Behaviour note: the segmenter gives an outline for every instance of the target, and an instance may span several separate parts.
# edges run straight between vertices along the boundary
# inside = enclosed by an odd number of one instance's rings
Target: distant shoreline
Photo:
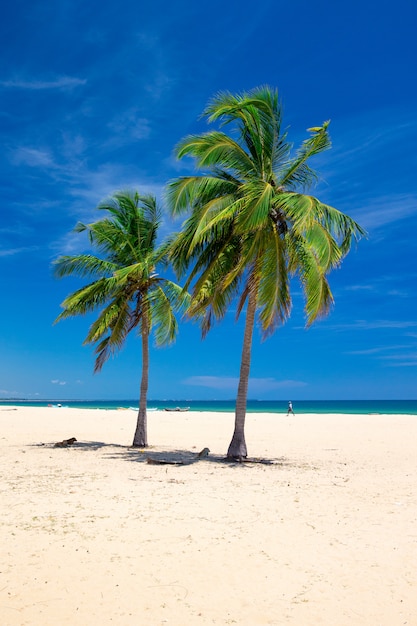
[[[417,400],[302,400],[298,401],[292,397],[295,414],[367,414],[371,415],[386,414],[403,414],[417,415]],[[118,408],[131,409],[138,407],[138,399],[116,400],[69,400],[61,399],[39,400],[23,400],[11,399],[0,401],[0,407],[39,407],[58,406],[72,408],[113,410]],[[233,413],[235,408],[235,400],[191,400],[187,399],[177,400],[162,400],[158,399],[148,401],[148,409],[162,409],[188,406],[190,411],[207,412]],[[287,413],[288,400],[249,400],[247,406],[247,413],[266,413],[283,414]]]

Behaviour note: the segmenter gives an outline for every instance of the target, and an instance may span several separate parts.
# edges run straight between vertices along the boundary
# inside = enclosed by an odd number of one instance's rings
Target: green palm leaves
[[[169,185],[167,200],[173,214],[189,213],[171,251],[171,259],[179,275],[189,272],[187,286],[192,284],[192,300],[189,314],[200,317],[204,334],[208,331],[214,319],[223,317],[232,297],[238,296],[238,315],[248,304],[247,315],[254,321],[256,310],[261,328],[265,336],[286,320],[291,310],[290,281],[295,274],[299,277],[305,296],[307,325],[328,312],[333,300],[327,278],[329,271],[338,266],[354,240],[365,233],[352,219],[303,191],[318,179],[310,165],[309,160],[330,147],[328,131],[329,121],[308,130],[311,134],[294,154],[285,132],[281,130],[282,113],[277,91],[262,87],[240,95],[220,93],[209,103],[204,112],[209,122],[219,122],[221,127],[228,126],[229,134],[218,130],[185,138],[177,147],[177,157],[191,156],[203,174],[180,178]],[[245,456],[242,415],[237,415],[237,420],[241,422],[240,433],[229,452],[230,456]],[[250,344],[243,346],[242,361],[250,361]],[[238,397],[237,406],[244,415],[247,398]],[[240,380],[239,390],[247,390],[247,381]],[[245,336],[250,343],[252,333],[249,329]],[[250,375],[247,367],[243,376]]]
[[[97,206],[108,215],[91,224],[77,224],[75,231],[80,232],[87,231],[91,244],[102,256],[84,254],[59,257],[55,263],[55,276],[60,277],[74,275],[81,277],[90,277],[92,282],[69,295],[62,304],[63,310],[56,321],[99,310],[98,317],[91,325],[84,344],[95,344],[96,359],[94,371],[99,371],[109,357],[122,347],[129,333],[135,328],[142,339],[143,361],[139,419],[142,423],[140,442],[134,440],[134,445],[147,445],[146,430],[143,426],[146,413],[146,400],[148,369],[148,338],[152,331],[158,345],[172,342],[176,336],[177,324],[175,313],[188,305],[188,295],[180,286],[158,275],[156,267],[166,259],[166,245],[157,246],[156,240],[159,223],[159,216],[155,199],[151,196],[121,192]]]
[[[204,170],[203,175],[186,177],[170,183],[167,200],[174,214],[191,211],[172,255],[174,264],[180,272],[191,266],[202,271],[202,260],[196,261],[204,251],[205,260],[204,277],[218,270],[217,250],[234,257],[233,268],[222,282],[216,281],[217,291],[256,272],[261,326],[266,334],[279,321],[283,321],[290,311],[289,278],[298,273],[305,292],[307,322],[311,323],[319,316],[327,312],[332,297],[325,277],[331,269],[337,266],[348,251],[352,240],[362,235],[363,231],[351,218],[322,203],[316,198],[297,191],[311,185],[318,177],[308,163],[312,157],[329,148],[328,121],[321,126],[309,129],[312,135],[304,141],[294,156],[286,134],[281,132],[281,109],[276,91],[263,87],[249,93],[236,96],[228,93],[216,95],[204,112],[210,122],[216,121],[229,126],[231,137],[220,130],[186,138],[177,147],[177,157],[193,156],[197,167]],[[210,259],[207,247],[216,247],[215,259]],[[201,280],[193,290],[194,298],[202,298],[197,294]],[[213,289],[212,300],[217,296]]]

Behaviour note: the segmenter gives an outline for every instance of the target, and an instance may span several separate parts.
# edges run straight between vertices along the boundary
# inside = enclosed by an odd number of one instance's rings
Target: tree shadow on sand
[[[269,459],[252,457],[240,460],[229,459],[224,456],[213,454],[209,451],[205,453],[206,448],[199,452],[193,452],[189,450],[180,449],[172,450],[155,450],[151,448],[136,448],[128,447],[114,455],[109,454],[108,457],[113,458],[123,458],[127,461],[152,465],[163,465],[186,466],[204,462],[227,465],[233,467],[242,465],[246,466],[258,464],[269,465],[286,465],[288,461],[284,458],[277,458]]]
[[[55,449],[57,450],[65,448],[67,450],[96,451],[100,449],[109,447],[121,449],[125,449],[125,446],[118,444],[111,444],[103,442],[97,441],[76,441],[69,445],[58,445],[63,442],[55,442],[41,443],[31,444],[31,446],[36,447],[44,447],[48,449]]]
[[[184,449],[166,450],[158,450],[151,446],[146,448],[139,448],[98,441],[76,441],[68,445],[57,445],[63,442],[35,443],[30,446],[59,450],[76,451],[90,452],[105,449],[105,456],[109,459],[122,459],[131,462],[155,465],[189,466],[199,462],[203,462],[226,465],[231,467],[242,466],[252,466],[260,464],[271,466],[285,466],[290,463],[285,457],[275,458],[267,458],[249,457],[245,459],[229,459],[225,456],[212,454],[207,447],[198,452]]]

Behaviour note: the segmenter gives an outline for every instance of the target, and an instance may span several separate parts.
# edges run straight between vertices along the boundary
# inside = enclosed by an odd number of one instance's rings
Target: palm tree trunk
[[[148,447],[147,432],[147,398],[149,369],[149,323],[146,314],[142,317],[142,374],[140,388],[139,409],[136,429],[132,446],[135,447]]]
[[[252,339],[255,320],[256,306],[256,292],[251,291],[249,295],[246,315],[244,337],[241,362],[240,374],[235,412],[235,424],[233,436],[227,452],[227,459],[241,460],[247,457],[247,450],[244,431],[246,413],[248,385],[250,369]]]

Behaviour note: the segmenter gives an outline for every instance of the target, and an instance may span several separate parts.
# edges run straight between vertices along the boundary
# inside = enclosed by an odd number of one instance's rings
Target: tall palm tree
[[[129,333],[135,328],[142,339],[142,371],[138,417],[132,446],[145,448],[148,444],[147,435],[147,414],[146,410],[149,370],[149,337],[154,330],[157,346],[174,341],[177,330],[177,323],[174,313],[187,304],[187,294],[181,287],[156,273],[156,267],[166,259],[166,245],[158,246],[156,241],[159,222],[159,217],[155,197],[126,192],[120,192],[98,205],[98,209],[106,212],[107,216],[91,224],[77,224],[75,231],[80,232],[87,231],[92,245],[102,255],[83,254],[59,257],[55,262],[55,275],[60,278],[71,275],[92,277],[93,281],[68,296],[61,305],[64,309],[56,321],[73,316],[85,314],[99,309],[99,315],[90,328],[84,344],[95,344],[96,361],[94,371],[98,372],[110,356],[122,347]]]
[[[220,92],[203,111],[209,122],[219,121],[222,126],[230,124],[231,134],[217,130],[184,138],[176,148],[177,157],[192,156],[201,174],[183,177],[171,182],[168,188],[167,199],[172,214],[190,212],[171,250],[172,263],[180,276],[190,270],[186,286],[192,285],[192,300],[188,314],[201,317],[203,335],[208,332],[214,320],[223,318],[232,299],[238,295],[238,317],[246,305],[246,316],[239,382],[236,403],[235,429],[227,454],[228,458],[245,458],[247,453],[244,431],[253,329],[258,318],[264,338],[270,334],[289,317],[291,308],[290,281],[292,276],[298,275],[305,295],[305,311],[308,324],[329,312],[333,299],[327,279],[330,270],[338,266],[350,248],[352,241],[365,233],[358,224],[346,215],[305,193],[306,188],[316,181],[317,176],[308,163],[311,158],[329,148],[328,121],[319,127],[309,128],[310,135],[294,154],[281,127],[282,111],[277,91],[264,86],[241,95]]]

